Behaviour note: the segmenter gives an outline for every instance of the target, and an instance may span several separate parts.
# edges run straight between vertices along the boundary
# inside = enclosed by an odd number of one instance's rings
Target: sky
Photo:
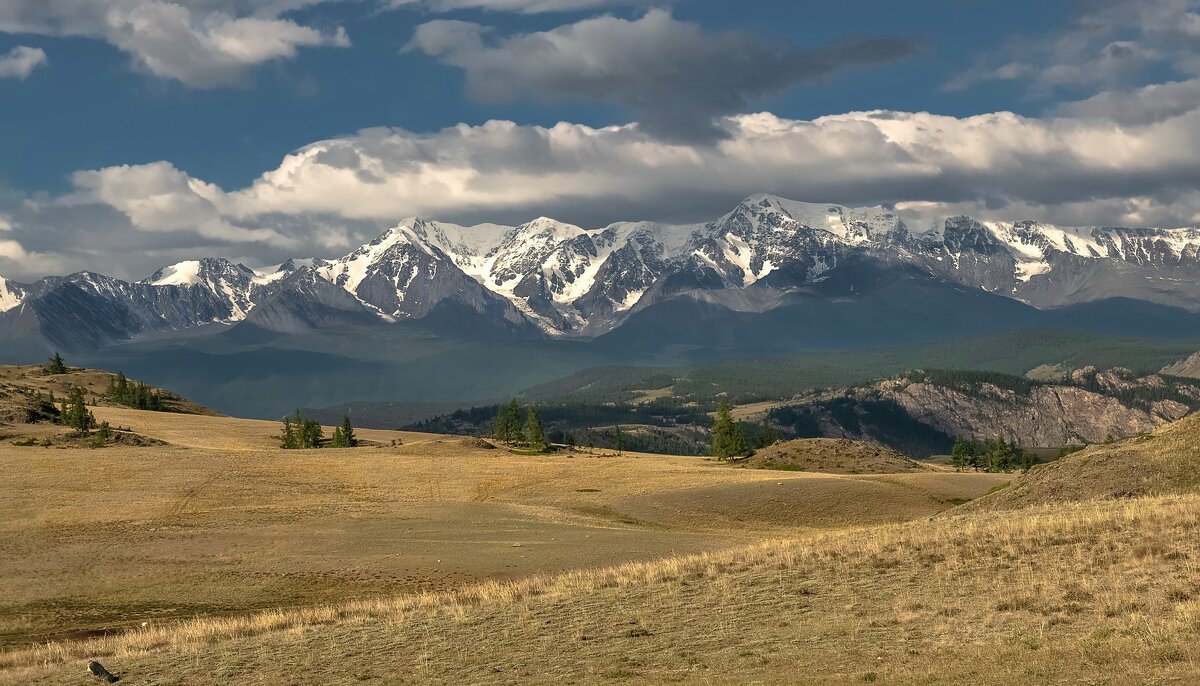
[[[991,220],[1037,220],[1066,225],[1187,226],[1200,224],[1200,0],[842,0],[836,3],[790,0],[644,2],[640,0],[6,0],[0,4],[0,275],[20,281],[85,269],[140,279],[161,266],[201,256],[226,256],[256,267],[294,257],[343,255],[407,216],[515,224],[545,215],[592,229],[622,220],[693,222],[714,219],[748,195],[769,191],[795,200],[895,207],[918,229],[960,213]]]

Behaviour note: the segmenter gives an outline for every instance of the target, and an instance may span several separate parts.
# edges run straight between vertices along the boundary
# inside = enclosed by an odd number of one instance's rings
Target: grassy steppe
[[[632,455],[518,456],[454,438],[405,434],[371,436],[389,447],[286,452],[272,448],[268,423],[98,408],[98,414],[175,445],[167,448],[20,448],[0,442],[0,467],[8,483],[0,495],[0,578],[9,592],[0,605],[9,650],[0,654],[0,683],[81,683],[86,659],[98,658],[130,684],[430,683],[1097,684],[1196,683],[1200,678],[1200,495],[1172,475],[1195,456],[1200,421],[1186,421],[1146,439],[1090,449],[1002,487],[1011,477],[934,471],[904,474],[840,475],[740,469],[700,459]],[[1123,494],[1088,488],[1045,490],[1046,474],[1092,479],[1091,464],[1115,459],[1114,479],[1144,468],[1139,488]]]
[[[945,510],[957,498],[976,497],[1001,481],[994,477],[930,474],[926,484],[898,485],[878,479],[782,474],[728,468],[710,460],[596,452],[533,456],[517,455],[463,438],[362,429],[359,437],[375,445],[349,450],[282,451],[277,448],[278,423],[96,406],[97,418],[171,444],[165,447],[53,448],[16,445],[15,437],[0,441],[0,469],[7,482],[0,496],[0,575],[7,591],[0,600],[0,646],[124,629],[146,622],[454,588],[484,580],[507,579],[720,549],[788,531],[905,520]],[[35,435],[62,429],[38,424],[27,429]]]
[[[711,683],[1074,684],[1192,683],[1200,676],[1200,573],[1196,568],[1200,498],[1185,496],[1036,508],[1011,519],[975,515],[762,543],[733,550],[506,583],[493,582],[449,593],[412,595],[297,612],[275,612],[234,619],[205,620],[82,643],[52,645],[5,655],[0,665],[12,682],[76,683],[81,658],[99,656],[140,683],[294,683],[298,678],[315,683]]]

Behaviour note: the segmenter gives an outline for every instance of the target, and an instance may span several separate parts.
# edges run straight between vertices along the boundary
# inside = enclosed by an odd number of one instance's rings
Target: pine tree
[[[70,390],[68,399],[64,400],[62,411],[64,425],[74,429],[79,434],[87,434],[95,424],[95,418],[85,405],[83,390],[77,386]]]
[[[951,453],[951,464],[959,471],[976,467],[978,460],[978,448],[974,441],[969,441],[958,436],[955,441]]]
[[[46,375],[61,374],[65,374],[68,370],[63,359],[57,351],[50,360],[44,370]]]
[[[296,428],[290,416],[283,419],[283,430],[280,437],[281,443],[281,448],[286,449],[297,449],[299,446],[296,432]]]
[[[758,427],[756,431],[756,443],[758,448],[764,448],[774,444],[782,440],[782,436],[780,432],[767,422],[763,421]]]
[[[340,426],[335,428],[330,441],[330,447],[337,448],[347,448],[356,447],[358,442],[354,435],[353,430],[348,416],[344,416],[343,422]]]
[[[323,433],[322,428],[318,422],[303,418],[297,409],[294,416],[294,422],[296,427],[297,447],[303,449],[319,448]]]
[[[536,407],[529,406],[524,431],[524,438],[526,443],[530,446],[538,450],[543,450],[546,446],[544,431],[538,415]]]
[[[515,398],[510,400],[507,409],[507,442],[512,443],[519,443],[523,438],[519,407]]]
[[[511,405],[499,405],[497,409],[493,430],[493,434],[496,440],[506,443],[511,443],[515,429],[514,424],[514,418],[511,412]]]
[[[992,472],[1010,472],[1015,468],[1016,462],[1016,455],[1014,449],[1001,437],[997,437],[990,450],[987,456],[987,471]]]
[[[100,423],[95,434],[93,441],[93,447],[103,447],[111,440],[113,435],[111,427],[107,421]]]
[[[720,460],[727,460],[746,455],[748,451],[745,437],[739,425],[732,420],[732,407],[726,399],[721,399],[717,411],[718,415],[712,430],[712,454]]]
[[[614,425],[612,432],[612,440],[614,448],[619,456],[623,453],[625,446],[625,440],[624,433],[620,425]]]

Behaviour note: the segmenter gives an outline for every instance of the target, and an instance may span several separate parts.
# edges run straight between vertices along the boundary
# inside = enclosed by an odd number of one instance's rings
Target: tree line
[[[282,434],[279,436],[281,449],[312,449],[324,447],[337,448],[351,448],[359,446],[359,441],[356,436],[349,417],[345,415],[340,426],[335,427],[330,440],[324,444],[323,429],[319,422],[303,417],[297,408],[293,416],[283,418]]]
[[[951,465],[960,471],[967,470],[1002,473],[1012,472],[1017,470],[1028,471],[1041,460],[1037,455],[1007,442],[1001,437],[988,441],[969,440],[960,437],[955,440],[951,453]]]
[[[521,419],[519,405],[515,399],[511,399],[507,405],[501,405],[497,407],[493,430],[493,435],[496,440],[511,445],[519,445],[539,451],[543,451],[548,447],[543,426],[539,417],[537,408],[531,405],[527,407],[523,423]]]
[[[158,411],[162,410],[161,392],[149,385],[141,382],[130,382],[122,372],[118,372],[115,377],[111,378],[105,395],[112,402],[136,409]]]

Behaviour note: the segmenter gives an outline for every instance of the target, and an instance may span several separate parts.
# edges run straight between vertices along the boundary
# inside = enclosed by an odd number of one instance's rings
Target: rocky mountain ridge
[[[590,230],[542,217],[515,227],[487,224],[470,227],[416,218],[408,219],[342,258],[294,260],[257,270],[219,258],[191,260],[162,268],[146,279],[130,282],[86,272],[21,285],[0,278],[0,337],[34,334],[69,348],[87,349],[149,333],[251,321],[264,328],[324,326],[344,321],[392,321],[426,318],[447,308],[474,315],[522,336],[593,337],[615,330],[632,314],[675,297],[701,297],[725,307],[765,312],[795,295],[824,287],[823,297],[852,297],[866,287],[863,266],[904,269],[926,278],[1016,299],[1042,309],[1120,297],[1200,311],[1200,229],[1063,228],[1034,222],[996,223],[955,216],[930,231],[912,231],[897,212],[881,207],[851,208],[757,195],[746,199],[728,214],[706,224],[673,226],[645,222],[621,223]],[[259,307],[271,314],[252,317]]]

